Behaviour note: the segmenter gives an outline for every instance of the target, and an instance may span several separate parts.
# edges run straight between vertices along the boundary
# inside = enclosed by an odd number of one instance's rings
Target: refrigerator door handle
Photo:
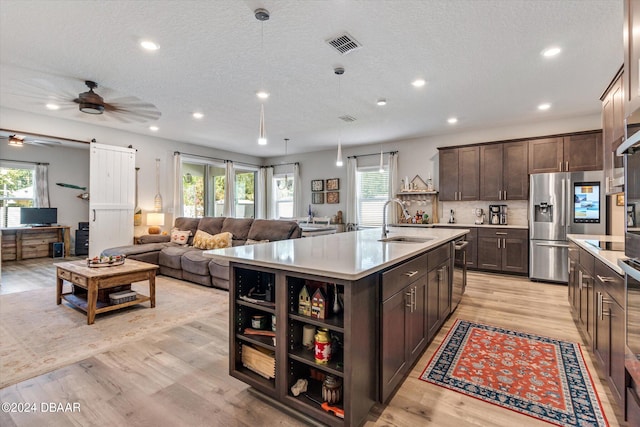
[[[536,246],[547,247],[570,248],[568,244],[548,243],[537,242],[535,242]]]
[[[567,197],[565,201],[564,200],[566,211],[566,218],[565,216],[566,222],[567,232],[569,231],[571,224],[570,217],[571,213],[571,209],[573,202],[573,197],[571,194],[571,179],[567,179],[566,182],[566,193]],[[565,236],[566,238],[566,234],[565,232]]]
[[[561,198],[560,205],[562,208],[560,213],[561,221],[561,226],[565,226],[565,202],[566,198],[565,189],[565,179],[561,179]]]

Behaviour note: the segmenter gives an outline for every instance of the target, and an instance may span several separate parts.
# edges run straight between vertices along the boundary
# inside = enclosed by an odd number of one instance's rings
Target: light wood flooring
[[[228,317],[199,319],[102,353],[49,373],[0,390],[0,402],[5,403],[36,403],[37,412],[25,414],[0,412],[0,425],[5,426],[269,426],[299,426],[307,423],[264,401],[246,386],[228,375]],[[548,424],[419,380],[421,373],[456,318],[460,318],[581,343],[581,338],[569,311],[566,286],[530,282],[527,278],[470,272],[467,290],[461,303],[422,356],[389,404],[374,406],[365,426],[434,426],[441,427],[492,426],[548,426]],[[51,260],[3,263],[0,293],[19,292],[42,286],[52,286],[55,275]],[[620,413],[609,403],[612,399],[605,382],[594,369],[589,351],[582,349],[606,414],[611,426],[624,426]],[[42,403],[64,404],[79,404],[79,412],[42,412]]]

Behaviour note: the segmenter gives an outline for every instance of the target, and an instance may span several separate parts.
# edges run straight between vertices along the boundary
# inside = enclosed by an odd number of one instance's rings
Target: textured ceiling
[[[59,1],[0,0],[0,106],[146,134],[151,123],[159,127],[159,137],[264,157],[284,154],[283,138],[290,138],[289,153],[316,151],[335,147],[340,136],[344,145],[357,145],[599,113],[599,97],[623,61],[622,32],[623,6],[621,1],[519,0],[389,0],[367,1],[327,0]],[[79,112],[71,100],[85,90],[86,79],[98,82],[97,92],[108,102],[137,99],[154,104],[163,115],[153,122],[122,122],[114,115],[93,116]],[[342,57],[324,41],[347,30],[363,47]],[[255,95],[262,83],[272,96],[264,102],[268,146],[257,146],[260,102]],[[155,40],[162,48],[152,53],[142,51],[137,44],[143,37]],[[541,57],[541,51],[552,44],[562,48],[562,54],[552,59]],[[269,10],[272,19],[261,24],[252,12],[260,6]],[[67,107],[57,111],[48,111],[43,106],[51,97]],[[345,67],[339,98],[335,66]],[[428,83],[418,90],[409,83],[421,77]],[[541,102],[551,102],[552,108],[544,113],[536,109]],[[337,118],[348,113],[357,121],[347,124]],[[200,121],[190,117],[195,110],[206,114]],[[460,120],[454,127],[446,122],[450,115]],[[377,98],[387,98],[386,107],[376,105]]]

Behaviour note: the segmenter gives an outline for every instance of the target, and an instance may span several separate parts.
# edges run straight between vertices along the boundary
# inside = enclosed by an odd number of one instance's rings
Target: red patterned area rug
[[[603,412],[580,348],[578,344],[457,319],[451,330],[432,358],[422,374],[420,379],[523,414],[560,426],[609,426],[608,422]]]

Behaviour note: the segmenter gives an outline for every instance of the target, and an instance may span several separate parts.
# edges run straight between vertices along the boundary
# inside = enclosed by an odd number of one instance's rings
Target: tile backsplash
[[[528,201],[524,200],[516,201],[476,201],[468,202],[464,201],[444,202],[439,202],[439,215],[440,223],[444,223],[448,222],[450,210],[453,209],[456,223],[467,224],[475,223],[476,217],[473,210],[477,208],[483,208],[485,215],[484,224],[489,224],[489,205],[498,204],[507,204],[508,225],[528,226]]]

